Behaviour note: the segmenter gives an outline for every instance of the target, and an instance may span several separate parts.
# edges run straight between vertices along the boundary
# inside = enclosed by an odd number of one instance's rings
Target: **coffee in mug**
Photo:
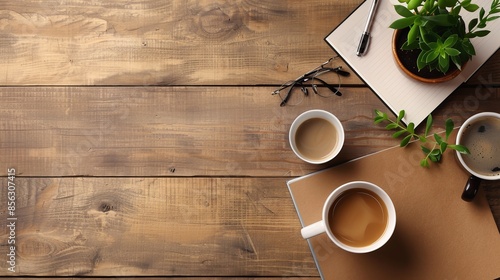
[[[500,118],[495,118],[492,117],[480,119],[467,125],[463,131],[461,137],[461,144],[469,148],[470,154],[461,156],[465,163],[469,168],[482,175],[487,176],[498,176],[500,173]]]
[[[335,157],[341,151],[344,141],[344,133],[342,125],[338,119],[332,114],[323,110],[311,110],[301,114],[295,119],[290,128],[289,135],[290,146],[296,155],[304,161],[315,164],[319,164],[327,162]]]
[[[326,232],[331,241],[344,250],[355,253],[365,253],[373,251],[384,245],[390,238],[394,231],[396,223],[396,214],[394,206],[391,199],[385,191],[373,183],[362,181],[353,181],[345,184],[335,189],[326,200],[322,212],[322,220],[302,228],[301,232],[302,236],[306,239]]]
[[[372,244],[382,236],[386,228],[388,220],[387,208],[381,198],[376,194],[370,190],[359,188],[355,188],[343,192],[334,202],[329,211],[329,226],[334,236],[341,242],[347,245],[355,247],[363,247]]]
[[[298,126],[295,138],[295,143],[300,154],[307,158],[314,160],[320,161],[328,156],[330,152],[334,149],[338,142],[338,139],[336,129],[329,121],[322,118],[310,118]]]

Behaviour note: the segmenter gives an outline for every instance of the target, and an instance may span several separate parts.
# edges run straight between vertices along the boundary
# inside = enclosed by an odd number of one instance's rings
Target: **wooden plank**
[[[362,0],[262,1],[235,0],[228,3],[209,1],[104,0],[90,4],[81,1],[33,0],[2,1],[0,15],[0,84],[5,85],[242,85],[279,84],[296,77],[316,66],[335,54],[322,39],[360,4]],[[500,69],[494,66],[500,64],[500,56],[498,52],[472,81],[477,82],[477,76],[491,77],[497,85],[500,81]],[[346,83],[361,84],[360,79],[353,75]]]
[[[496,86],[500,85],[500,67],[497,66],[500,65],[500,52],[498,49],[493,56],[467,81],[467,84],[473,84],[494,85]]]
[[[330,164],[336,164],[387,148],[398,144],[382,126],[372,124],[373,110],[386,108],[377,97],[366,88],[344,88],[344,96],[325,99],[313,95],[296,107],[278,107],[279,99],[269,94],[274,88],[266,87],[111,87],[97,88],[93,87],[73,88],[54,87],[44,88],[17,87],[13,88],[0,88],[0,113],[3,117],[0,121],[1,147],[0,175],[5,175],[8,167],[15,167],[22,176],[269,176],[297,176],[306,174],[326,166],[318,166],[302,163],[289,148],[287,131],[294,118],[304,111],[316,108],[328,110],[340,117],[346,131],[346,144],[339,157]],[[500,88],[464,88],[455,93],[435,111],[437,129],[442,129],[445,117],[452,117],[458,126],[469,116],[479,111],[498,111],[500,104]]]
[[[18,178],[15,179],[16,187],[15,231],[16,273],[8,272],[9,263],[0,261],[0,275],[7,276],[21,275],[42,276],[179,276],[279,276],[318,277],[317,271],[307,244],[300,236],[300,224],[284,179],[280,178],[47,178]],[[7,205],[7,189],[2,187],[0,191],[0,205]],[[0,244],[7,244],[10,231],[1,231]],[[6,228],[7,219],[0,219],[0,227]],[[7,178],[0,178],[3,187],[7,185]]]
[[[250,84],[279,83],[296,76],[297,72],[317,65],[309,65],[309,61],[320,63],[332,55],[332,51],[323,41],[323,37],[359,4],[360,0],[325,1],[317,0],[305,2],[289,1],[248,1],[240,0],[223,3],[211,1],[163,1],[147,0],[137,1],[123,0],[118,2],[111,0],[101,1],[91,4],[78,1],[41,1],[26,0],[2,2],[2,40],[0,84],[19,85],[37,84],[50,85],[165,85]]]
[[[109,176],[290,176],[311,172],[317,167],[304,164],[292,153],[288,146],[287,130],[290,124],[304,109],[321,108],[337,112],[346,123],[351,141],[348,145],[358,146],[357,149],[346,149],[344,160],[376,151],[377,145],[366,145],[366,138],[358,134],[363,124],[369,125],[372,108],[383,106],[379,100],[365,89],[346,89],[344,97],[325,100],[313,95],[299,106],[279,108],[279,98],[270,94],[273,88],[265,87],[244,88],[236,87],[198,87],[154,88],[148,87],[126,88],[93,88],[1,88],[0,113],[6,117],[0,120],[4,145],[0,148],[3,159],[0,169],[2,175],[9,166],[15,166],[23,176],[72,176],[76,175]],[[357,109],[348,110],[342,109],[348,103]]]

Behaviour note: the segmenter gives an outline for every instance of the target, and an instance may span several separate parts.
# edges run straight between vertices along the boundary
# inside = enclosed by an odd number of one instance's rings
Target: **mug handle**
[[[480,186],[481,179],[473,175],[471,175],[468,180],[465,187],[461,197],[463,200],[469,202],[473,200],[479,189],[479,184]]]
[[[326,226],[323,220],[317,222],[305,227],[301,229],[301,234],[304,239],[307,239],[320,234],[326,232]]]

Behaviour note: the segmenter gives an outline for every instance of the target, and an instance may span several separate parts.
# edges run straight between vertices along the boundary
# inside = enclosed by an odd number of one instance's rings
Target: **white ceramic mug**
[[[372,183],[363,181],[355,181],[344,184],[337,188],[329,195],[324,204],[322,212],[322,220],[305,227],[301,231],[302,237],[306,239],[326,232],[331,241],[344,250],[354,253],[367,253],[376,250],[386,244],[394,232],[396,224],[396,213],[394,205],[392,201],[386,192],[378,186]],[[329,226],[330,222],[330,217],[329,213],[331,207],[335,207],[334,203],[338,197],[350,189],[365,189],[374,193],[383,201],[387,210],[387,221],[385,229],[380,237],[375,241],[368,245],[360,247],[351,246],[342,242],[333,234],[332,230]]]
[[[464,190],[462,194],[462,198],[466,201],[472,201],[476,194],[479,189],[479,185],[482,180],[496,180],[500,179],[500,171],[495,174],[487,175],[479,172],[467,164],[464,158],[470,156],[477,156],[475,155],[469,155],[463,154],[456,152],[458,158],[461,164],[471,175],[465,186]],[[479,125],[486,120],[490,118],[500,120],[500,114],[495,112],[483,112],[474,115],[467,119],[460,128],[457,134],[456,143],[459,144],[463,144],[462,142],[464,134],[471,126],[475,125],[475,126]],[[498,142],[493,142],[493,146],[489,148],[496,149],[496,150],[500,149],[500,141]],[[475,151],[469,147],[468,147],[472,154]],[[494,159],[498,161],[497,164],[500,164],[500,159]],[[500,140],[500,134],[499,137]]]
[[[289,140],[291,148],[296,155],[301,159],[309,163],[316,164],[320,164],[325,163],[331,160],[338,155],[342,148],[344,143],[345,133],[342,125],[339,119],[331,113],[323,110],[316,109],[314,110],[306,111],[298,116],[293,122],[290,128],[289,133]],[[336,133],[336,143],[334,147],[327,151],[326,150],[324,155],[318,158],[312,158],[306,155],[299,149],[297,141],[297,133],[299,129],[304,122],[316,118],[325,120],[332,125]]]

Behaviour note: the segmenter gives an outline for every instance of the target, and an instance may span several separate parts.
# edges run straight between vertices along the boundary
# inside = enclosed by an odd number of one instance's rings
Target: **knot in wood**
[[[219,38],[227,38],[231,36],[240,28],[242,24],[242,20],[239,14],[238,10],[233,10],[225,12],[220,7],[214,7],[210,9],[199,13],[195,23],[198,27],[199,35],[204,37],[221,39]]]
[[[102,202],[99,207],[99,211],[106,213],[112,210],[114,210],[115,207],[111,204],[107,202]]]

